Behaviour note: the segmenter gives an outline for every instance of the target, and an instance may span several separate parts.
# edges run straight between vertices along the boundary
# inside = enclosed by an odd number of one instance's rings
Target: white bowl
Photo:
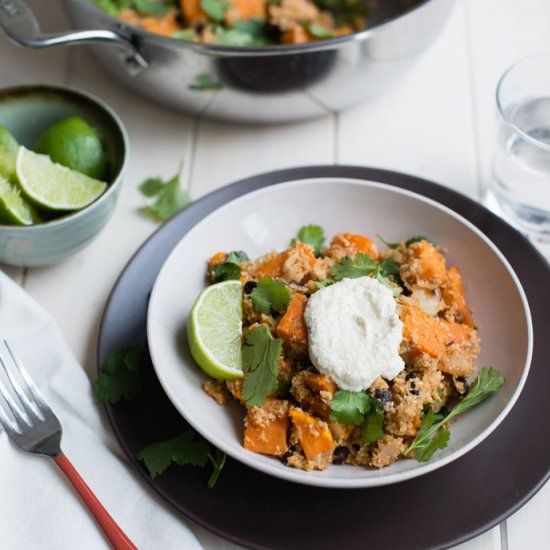
[[[268,187],[243,196],[223,206],[205,218],[183,237],[166,261],[157,278],[150,299],[148,313],[148,339],[150,352],[157,375],[170,400],[189,423],[214,445],[235,459],[261,471],[294,482],[333,488],[353,488],[377,486],[398,482],[424,474],[455,460],[484,440],[503,420],[519,396],[528,373],[532,350],[532,325],[526,297],[519,281],[508,262],[495,246],[472,224],[446,207],[414,193],[372,182],[338,178],[324,178],[295,181]],[[278,459],[246,451],[242,446],[244,409],[235,402],[221,407],[201,390],[206,377],[189,354],[185,333],[187,318],[195,299],[205,286],[205,267],[208,258],[217,251],[245,250],[252,259],[272,249],[284,249],[301,226],[310,223],[322,225],[328,238],[340,231],[351,231],[374,237],[378,233],[390,242],[420,234],[426,235],[448,250],[447,264],[459,266],[463,272],[468,300],[480,329],[482,351],[476,363],[480,366],[493,366],[504,374],[507,382],[494,396],[460,416],[452,423],[450,440],[446,449],[438,451],[427,464],[404,458],[381,470],[345,465],[335,465],[322,472],[306,472],[285,466]]]

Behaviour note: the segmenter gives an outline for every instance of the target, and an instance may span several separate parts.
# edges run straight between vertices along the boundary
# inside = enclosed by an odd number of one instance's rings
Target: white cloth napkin
[[[139,549],[201,549],[200,544],[181,518],[154,495],[131,469],[111,433],[100,405],[95,400],[90,381],[68,347],[52,319],[25,291],[0,271],[0,341],[7,338],[62,423],[64,433],[61,445],[65,453],[105,507]],[[74,489],[51,460],[26,454],[16,448],[0,428],[0,548],[8,550],[38,548],[42,550],[97,549],[109,547],[108,542]]]

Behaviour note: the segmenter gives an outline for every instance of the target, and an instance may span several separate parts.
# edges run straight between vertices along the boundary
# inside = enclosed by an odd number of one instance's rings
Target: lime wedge
[[[11,133],[4,126],[0,125],[0,176],[10,179],[15,176],[15,166],[17,153],[19,145],[17,141]]]
[[[230,280],[209,286],[198,297],[193,307],[188,321],[187,332],[188,340],[192,356],[204,372],[217,379],[243,378],[241,354],[242,314],[242,286],[240,281]]]
[[[19,189],[5,178],[0,175],[0,223],[14,225],[31,225],[40,221],[38,216],[31,205],[21,196]]]
[[[81,209],[97,199],[107,188],[107,184],[53,162],[48,156],[37,154],[21,146],[18,151],[16,163],[16,175],[19,183],[25,195],[37,204],[45,208],[64,211]]]

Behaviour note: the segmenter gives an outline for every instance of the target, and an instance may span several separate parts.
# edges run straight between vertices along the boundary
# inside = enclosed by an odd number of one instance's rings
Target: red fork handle
[[[138,549],[130,540],[106,510],[82,478],[69,460],[64,454],[61,454],[53,459],[67,477],[81,497],[93,515],[111,543],[114,549],[119,550]]]

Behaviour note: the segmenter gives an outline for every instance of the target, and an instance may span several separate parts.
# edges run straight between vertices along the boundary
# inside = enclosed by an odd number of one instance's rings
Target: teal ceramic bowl
[[[21,144],[31,149],[42,132],[55,123],[69,116],[80,116],[98,131],[106,150],[109,164],[108,188],[98,199],[83,209],[39,224],[28,226],[0,225],[0,262],[17,266],[38,266],[54,263],[86,246],[102,229],[114,211],[128,157],[129,145],[126,131],[118,116],[100,100],[78,90],[62,87],[33,85],[0,89],[0,124],[6,127]]]

